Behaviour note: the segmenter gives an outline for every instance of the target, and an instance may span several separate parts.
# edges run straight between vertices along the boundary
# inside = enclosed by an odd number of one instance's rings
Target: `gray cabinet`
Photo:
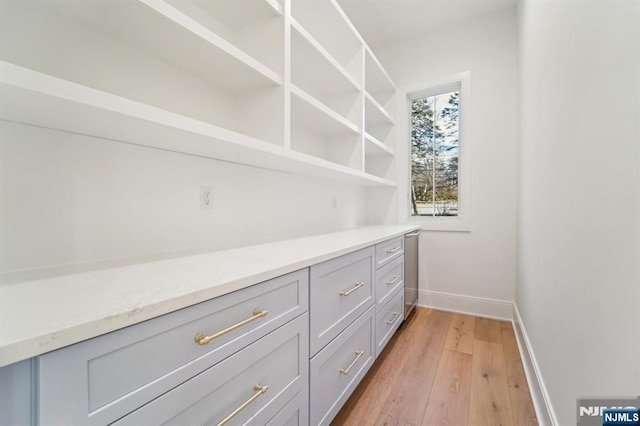
[[[364,376],[403,320],[404,251],[402,238],[395,238],[220,297],[0,369],[0,425],[76,425],[217,424],[227,418],[227,425],[242,424],[281,426],[329,424]]]
[[[387,304],[399,289],[403,288],[404,284],[404,256],[400,256],[383,267],[376,271],[376,283],[375,287],[376,297],[376,308],[378,312]]]
[[[76,424],[103,425],[117,420],[217,363],[308,310],[308,270],[302,270],[166,315],[62,349],[39,356],[39,411],[41,424]],[[61,383],[66,388],[61,393]]]
[[[375,354],[376,358],[382,351],[404,319],[404,265],[405,261],[404,250],[404,237],[398,237],[375,245],[376,259],[376,313],[375,330],[376,335],[375,344]]]
[[[311,332],[310,389],[310,424],[315,425],[330,423],[373,363],[378,354],[398,328],[403,318],[404,254],[403,237],[391,239],[370,247],[310,267],[310,328]]]
[[[315,354],[339,334],[374,303],[375,296],[373,283],[374,265],[374,247],[369,247],[310,267],[310,323],[311,355]]]
[[[309,424],[309,390],[307,385],[303,390],[298,393],[274,418],[269,421],[266,426],[305,426]]]
[[[114,424],[119,426],[132,425],[176,425],[217,424],[225,420],[227,425],[255,424],[264,425],[272,418],[300,391],[308,384],[308,363],[299,361],[308,359],[308,314],[304,314],[235,354],[146,405]]]
[[[391,301],[389,301],[381,311],[376,314],[376,349],[375,356],[377,357],[384,348],[400,325],[404,317],[404,292],[400,288],[394,295]]]
[[[398,258],[404,254],[404,237],[398,237],[378,244],[375,246],[376,262],[376,269],[380,268],[388,263],[394,259]]]
[[[33,382],[35,374],[35,368],[33,360],[29,359],[0,368],[0,426],[26,426],[35,423],[35,417],[32,412]]]
[[[312,425],[328,425],[338,412],[373,363],[375,357],[374,336],[374,325],[375,309],[371,307],[334,340],[310,360],[310,419]]]

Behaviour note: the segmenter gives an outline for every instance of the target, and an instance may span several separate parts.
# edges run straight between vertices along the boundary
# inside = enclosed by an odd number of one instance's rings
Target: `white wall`
[[[576,399],[583,396],[602,397],[637,396],[640,392],[640,342],[638,338],[640,302],[640,78],[640,2],[611,0],[587,1],[544,1],[524,0],[519,3],[521,74],[520,90],[521,124],[518,248],[517,304],[558,424],[567,425],[576,423]]]
[[[184,253],[205,248],[216,249],[355,227],[364,224],[366,217],[366,190],[341,184],[185,155],[35,127],[0,121],[0,272],[117,258],[156,255],[162,253]],[[205,211],[199,207],[200,186],[211,186],[213,190],[213,208]]]
[[[517,141],[517,33],[515,7],[488,16],[406,42],[390,45],[376,50],[377,55],[400,89],[417,87],[465,71],[471,71],[471,126],[469,130],[472,160],[472,217],[471,232],[425,232],[421,239],[421,276],[420,280],[421,302],[426,301],[427,292],[438,292],[508,301],[513,301],[515,281]],[[398,214],[400,223],[408,219],[408,182],[399,179],[398,200],[402,204]],[[407,131],[402,132],[402,126],[408,126],[408,117],[397,117],[398,137],[396,141],[397,152],[409,152]],[[400,170],[398,176],[408,175],[407,170]]]

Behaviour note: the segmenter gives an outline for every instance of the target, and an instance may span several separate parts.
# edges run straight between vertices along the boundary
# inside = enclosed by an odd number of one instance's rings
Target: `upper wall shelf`
[[[365,133],[365,155],[370,156],[386,156],[393,157],[394,153],[393,149],[376,138],[368,133]]]
[[[346,133],[352,133],[356,134],[360,131],[357,126],[296,86],[291,86],[292,102],[292,112],[293,120],[303,122],[313,129],[317,132],[326,135],[338,135]]]
[[[227,27],[235,31],[239,31],[257,23],[264,22],[276,16],[282,16],[283,12],[283,7],[277,0],[236,0],[232,1],[226,0],[192,0],[194,3],[214,17],[225,23]],[[170,0],[173,2],[184,3],[186,0]]]
[[[365,53],[365,90],[382,106],[388,110],[390,106],[392,97],[395,92],[395,87],[389,76],[380,63],[370,50],[368,47]]]
[[[394,123],[394,118],[379,104],[375,98],[368,93],[365,93],[365,110],[367,126],[390,125],[391,127]]]
[[[244,92],[275,84],[282,85],[282,74],[268,67],[248,54],[233,43],[191,16],[193,9],[180,10],[170,3],[162,0],[137,0],[133,1],[46,1],[46,7],[86,26],[98,30],[108,38],[148,54],[189,72],[216,85],[224,85],[227,89],[237,92]],[[180,2],[173,1],[177,5],[185,6],[192,4],[186,1]],[[232,32],[226,32],[230,39]]]
[[[361,90],[360,85],[350,77],[348,73],[323,49],[315,39],[298,24],[293,20],[291,35],[291,83],[308,93],[352,123],[360,123],[362,118],[361,102],[359,102]]]
[[[386,74],[335,0],[102,0],[80,1],[33,0],[0,2],[0,119],[111,140],[363,186],[392,187],[393,112],[383,97],[389,87]]]
[[[270,143],[144,104],[53,77],[0,61],[0,119],[155,148],[250,165],[364,186],[394,186],[393,182],[286,149]]]
[[[357,32],[335,0],[312,1],[306,0],[292,0],[292,16],[298,22],[324,47],[351,76],[357,83],[362,83],[362,51],[365,44]]]

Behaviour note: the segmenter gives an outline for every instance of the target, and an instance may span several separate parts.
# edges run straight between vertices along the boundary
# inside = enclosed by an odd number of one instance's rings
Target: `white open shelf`
[[[368,133],[365,133],[365,172],[382,178],[389,179],[393,179],[393,166],[394,154],[393,149]]]
[[[389,180],[393,180],[393,157],[385,156],[374,156],[372,157],[367,157],[365,164],[365,172],[368,174],[373,175],[382,179]]]
[[[141,103],[0,61],[0,119],[139,145],[304,175],[363,186],[395,186],[394,182],[287,149],[267,142]]]
[[[362,118],[361,88],[317,41],[301,26],[292,20],[291,43],[291,82],[348,120],[354,123],[360,123]]]
[[[394,152],[392,148],[368,133],[365,133],[365,156],[387,156],[392,157],[394,156]]]
[[[369,93],[365,93],[365,109],[366,123],[367,127],[373,127],[381,125],[388,125],[392,126],[394,123],[394,119],[389,114]]]
[[[357,126],[342,117],[297,87],[292,85],[291,90],[291,149],[318,157],[334,163],[362,171],[363,166],[362,139],[360,132]]]
[[[336,135],[348,133],[359,134],[359,129],[357,125],[348,120],[301,89],[294,85],[291,86],[292,102],[292,113],[296,120],[306,123],[309,127],[322,134],[327,135]]]
[[[389,76],[380,63],[370,50],[367,48],[365,52],[365,90],[375,101],[387,111],[391,110],[395,88]]]
[[[147,0],[151,7],[137,0],[125,1],[98,0],[86,2],[41,0],[37,1],[2,2],[0,36],[3,40],[0,60],[169,111],[277,144],[284,145],[284,89],[281,76],[249,56],[236,47],[165,2]],[[279,48],[284,49],[282,39]]]
[[[247,54],[279,75],[283,75],[284,57],[284,21],[282,17],[282,6],[277,1],[255,0],[163,0],[180,13],[189,17],[192,21],[185,28],[205,28],[216,36],[223,39]],[[156,5],[156,0],[142,0],[149,4]],[[201,33],[209,39],[208,35]],[[158,1],[157,5],[163,4]]]
[[[355,81],[362,83],[362,59],[364,43],[354,27],[335,0],[292,0],[292,16],[298,22],[330,53]]]
[[[335,0],[291,0],[291,17],[285,0],[81,0],[0,1],[0,119],[128,143],[364,186],[395,186],[389,166],[393,161],[393,112],[385,96],[393,84]]]
[[[105,36],[174,65],[215,84],[224,84],[227,89],[248,91],[269,85],[282,84],[282,75],[265,66],[230,42],[167,2],[160,0],[132,0],[128,1],[55,1],[41,2],[53,11],[60,13],[86,26],[99,31]]]
[[[212,16],[214,16],[230,28],[236,31],[270,19],[275,16],[282,16],[283,12],[282,4],[276,0],[191,0],[196,4],[206,11]],[[182,4],[186,0],[179,0]]]

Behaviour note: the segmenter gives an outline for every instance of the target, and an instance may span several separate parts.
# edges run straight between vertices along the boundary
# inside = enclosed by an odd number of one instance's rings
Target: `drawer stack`
[[[328,425],[354,390],[403,320],[404,296],[404,239],[400,237],[310,267],[310,425]]]
[[[376,245],[376,269],[375,273],[376,281],[376,332],[375,357],[379,355],[400,325],[404,318],[404,238],[400,237]]]
[[[169,314],[41,356],[39,360],[40,424],[77,424],[102,425],[114,422],[118,424],[216,424],[235,412],[231,424],[241,424],[251,420],[264,425],[291,401],[308,384],[308,270],[305,269]],[[235,410],[251,400],[240,412]],[[59,392],[64,382],[65,392]]]
[[[374,338],[375,300],[374,273],[375,251],[373,246],[310,267],[310,353],[312,357],[310,361],[310,424],[314,425],[330,423],[372,364],[375,357]]]

